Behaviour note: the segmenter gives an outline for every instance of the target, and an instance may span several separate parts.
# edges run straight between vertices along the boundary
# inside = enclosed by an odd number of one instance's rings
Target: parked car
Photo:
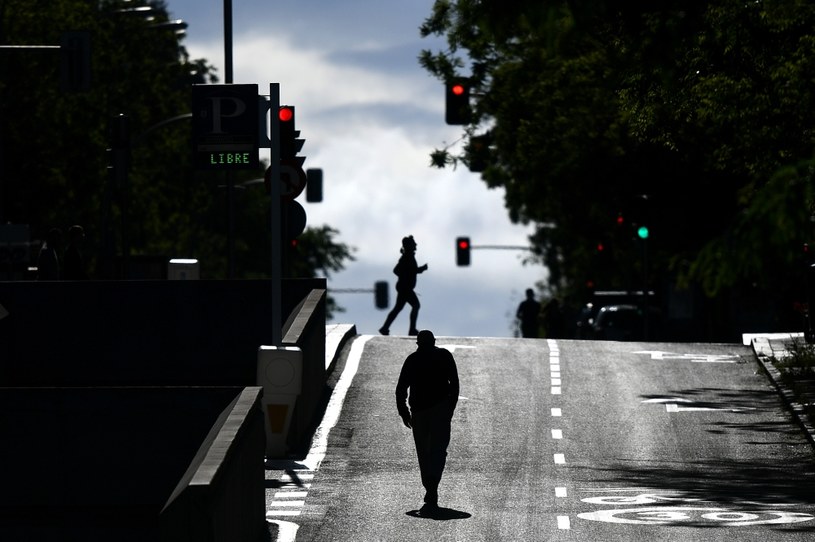
[[[642,307],[629,304],[620,304],[604,306],[598,311],[593,323],[593,338],[599,340],[629,341],[646,340],[646,324]],[[648,338],[652,339],[657,336],[660,323],[659,312],[652,308],[649,312],[648,325]]]

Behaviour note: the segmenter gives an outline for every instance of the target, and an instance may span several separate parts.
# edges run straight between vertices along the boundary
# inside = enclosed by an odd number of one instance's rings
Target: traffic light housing
[[[467,162],[469,171],[478,173],[483,172],[487,169],[490,157],[490,148],[491,138],[490,134],[482,134],[484,135],[471,136],[468,144],[466,148]]]
[[[456,240],[456,260],[457,266],[469,266],[471,259],[470,257],[471,245],[469,237],[458,237]]]
[[[300,131],[295,129],[295,106],[281,105],[278,112],[280,144],[279,144],[281,160],[293,160],[303,147],[304,139],[299,139]]]
[[[114,180],[118,183],[125,182],[130,164],[130,126],[129,117],[123,114],[119,114],[111,118],[110,127],[110,148],[108,149],[109,159],[108,169]]]
[[[470,96],[470,83],[469,79],[463,78],[454,78],[446,83],[445,118],[446,123],[450,125],[466,125],[470,123],[472,116],[469,100]]]
[[[377,309],[387,309],[389,305],[388,283],[385,281],[377,281],[374,286],[375,300],[375,305]]]
[[[317,168],[314,168],[306,170],[307,179],[306,190],[306,201],[310,203],[322,202],[323,198],[323,173],[322,169]]]
[[[62,33],[60,41],[60,87],[63,92],[82,92],[90,90],[91,86],[91,40],[89,31],[70,31]]]

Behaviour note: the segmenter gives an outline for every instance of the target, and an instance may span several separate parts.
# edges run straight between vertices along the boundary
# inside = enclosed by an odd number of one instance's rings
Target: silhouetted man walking
[[[534,292],[531,288],[526,290],[526,298],[519,306],[516,315],[520,322],[522,337],[527,338],[537,338],[539,333],[539,325],[540,303],[534,299]]]
[[[435,346],[435,337],[430,330],[421,330],[417,337],[417,350],[406,358],[401,371],[395,392],[398,412],[405,425],[412,429],[423,485],[426,491],[421,514],[431,514],[438,509],[438,488],[446,462],[447,450],[451,434],[451,421],[459,395],[459,382],[455,360],[449,351]]]
[[[402,255],[393,271],[398,277],[396,285],[397,297],[394,307],[387,316],[385,322],[379,331],[383,335],[389,335],[389,327],[406,304],[411,304],[409,335],[414,336],[418,333],[416,325],[420,304],[417,296],[414,291],[416,284],[417,274],[424,272],[428,269],[427,263],[420,267],[416,263],[415,254],[417,245],[412,235],[403,238],[401,251]]]

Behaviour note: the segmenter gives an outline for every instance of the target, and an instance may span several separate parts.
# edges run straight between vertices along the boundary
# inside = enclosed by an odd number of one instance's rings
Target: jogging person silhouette
[[[414,336],[418,334],[416,325],[420,304],[414,289],[416,285],[417,274],[424,272],[428,269],[427,263],[420,267],[416,263],[415,254],[417,245],[412,235],[402,238],[401,256],[393,271],[398,277],[396,285],[397,297],[394,307],[387,316],[385,322],[379,331],[382,335],[390,335],[389,327],[407,303],[411,305],[409,335]]]

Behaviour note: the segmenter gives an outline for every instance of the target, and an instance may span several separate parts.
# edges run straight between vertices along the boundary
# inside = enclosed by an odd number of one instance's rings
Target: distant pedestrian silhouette
[[[78,225],[74,225],[69,228],[68,235],[69,240],[64,256],[63,279],[68,280],[85,280],[87,277],[84,266],[84,262],[81,251],[81,247],[84,237],[84,231],[82,227]]]
[[[417,350],[406,358],[402,367],[395,392],[398,412],[405,426],[412,429],[421,476],[422,483],[426,491],[421,514],[431,516],[438,512],[438,489],[446,462],[447,450],[451,434],[451,420],[456,407],[459,394],[459,382],[455,360],[449,351],[435,346],[435,337],[430,330],[421,330],[417,337]]]
[[[520,304],[516,313],[516,317],[520,320],[521,333],[523,338],[537,338],[539,335],[539,319],[541,304],[534,299],[534,292],[531,288],[526,290],[526,299]]]
[[[416,325],[420,304],[417,296],[414,291],[416,284],[417,274],[424,272],[428,269],[427,263],[420,267],[416,263],[415,254],[417,245],[412,235],[403,238],[401,251],[402,255],[393,271],[398,277],[396,285],[397,297],[394,307],[387,316],[385,322],[379,331],[383,335],[390,335],[390,326],[407,303],[411,305],[409,335],[417,335],[418,331]]]
[[[59,229],[53,228],[48,233],[45,240],[40,249],[37,261],[37,280],[59,280],[60,276],[59,251],[61,247],[62,239],[62,235]]]
[[[559,303],[557,299],[553,298],[546,305],[543,310],[544,326],[546,330],[546,337],[551,338],[564,338],[564,320],[562,311]]]

